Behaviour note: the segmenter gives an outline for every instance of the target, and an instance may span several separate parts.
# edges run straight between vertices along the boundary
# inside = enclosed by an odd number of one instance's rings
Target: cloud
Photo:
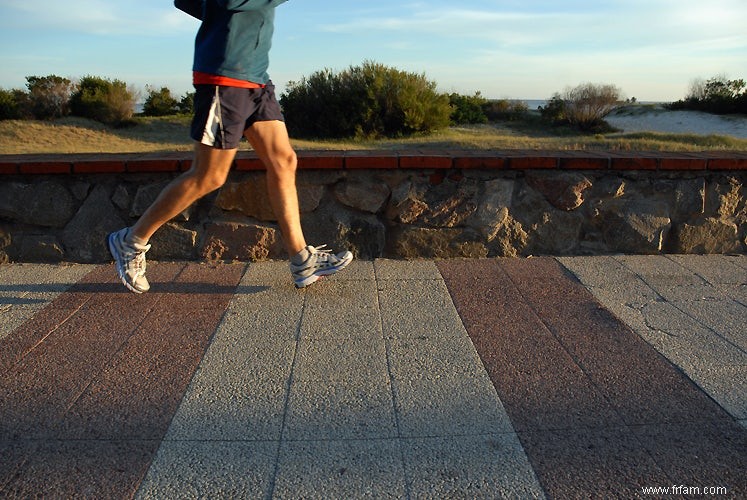
[[[683,0],[621,0],[609,3],[573,2],[549,5],[540,10],[530,3],[515,3],[510,10],[497,4],[490,8],[459,8],[417,3],[403,6],[395,13],[367,10],[358,12],[356,16],[344,22],[322,24],[319,29],[328,33],[377,35],[382,37],[407,39],[414,36],[433,41],[448,40],[453,43],[468,40],[480,40],[496,48],[512,48],[518,51],[543,49],[552,52],[583,49],[592,51],[626,47],[633,48],[662,45],[673,46],[694,43],[718,44],[728,49],[744,47],[747,39],[744,28],[747,24],[747,9],[742,0],[716,0],[703,5],[703,1]]]
[[[3,13],[2,25],[7,28],[40,30],[40,28],[92,35],[140,35],[146,33],[150,36],[167,36],[189,30],[194,31],[196,21],[175,9],[171,3],[159,3],[147,1],[113,2],[102,0],[78,0],[73,3],[61,2],[54,0],[41,0],[34,2],[23,0],[5,0],[0,8]]]

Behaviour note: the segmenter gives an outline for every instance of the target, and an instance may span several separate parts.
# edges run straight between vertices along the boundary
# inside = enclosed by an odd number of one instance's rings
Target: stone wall
[[[625,168],[611,168],[610,158],[589,154],[586,161],[562,165],[564,155],[546,153],[509,158],[495,154],[464,154],[461,161],[452,154],[394,155],[348,155],[357,159],[347,164],[335,153],[304,155],[298,177],[302,222],[309,243],[351,249],[358,257],[429,258],[630,253],[744,253],[747,248],[747,215],[745,184],[747,158],[738,157],[723,168],[708,168],[708,158],[703,161],[704,168],[693,168],[692,156],[683,157],[687,168],[662,168],[663,160],[650,155],[621,161]],[[75,164],[74,159],[15,159],[16,170],[9,169],[6,157],[4,174],[0,176],[0,261],[55,261],[102,262],[110,260],[104,241],[107,233],[133,223],[177,172],[188,167],[188,158],[177,159],[176,168],[164,167],[163,159],[150,173],[140,158],[137,169],[111,167],[111,161],[86,159],[87,168],[66,170],[59,165]],[[187,209],[155,235],[149,259],[255,260],[285,258],[280,234],[268,200],[264,174],[251,156],[240,159],[226,186]],[[320,168],[331,163],[337,168]]]

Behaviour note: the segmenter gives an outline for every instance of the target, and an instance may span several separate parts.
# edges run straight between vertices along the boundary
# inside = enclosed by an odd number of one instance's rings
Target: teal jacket
[[[269,51],[271,47],[274,24],[275,7],[288,0],[191,0],[196,5],[202,5],[202,22],[196,37],[193,70],[200,72],[264,84],[268,82]]]

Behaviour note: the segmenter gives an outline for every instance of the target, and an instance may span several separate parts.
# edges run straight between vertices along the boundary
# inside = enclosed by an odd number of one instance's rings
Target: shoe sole
[[[120,264],[117,251],[113,241],[115,233],[112,233],[107,236],[107,245],[111,255],[114,259],[115,267],[117,271],[118,276],[125,287],[132,292],[138,294],[144,293],[144,291],[139,290],[129,284],[125,278],[123,270]]]

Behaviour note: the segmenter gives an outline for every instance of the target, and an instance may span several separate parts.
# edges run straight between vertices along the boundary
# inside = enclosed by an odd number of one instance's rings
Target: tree
[[[148,116],[162,116],[173,115],[179,112],[179,102],[172,96],[169,88],[163,87],[158,90],[152,87],[145,87],[148,94],[144,103],[143,110],[143,115]]]
[[[428,80],[425,75],[405,72],[366,60],[361,66],[351,67],[339,73],[326,69],[314,73],[298,82],[290,82],[280,100],[291,133],[299,136],[336,138],[347,137],[393,137],[433,131],[448,126],[451,109],[449,105],[448,96],[436,92],[436,84]]]
[[[70,100],[71,112],[77,116],[88,118],[107,124],[119,125],[129,120],[133,115],[136,93],[120,80],[110,80],[93,76],[87,76],[82,78]]]
[[[487,123],[488,119],[484,111],[484,107],[487,101],[478,91],[472,96],[461,95],[456,93],[450,94],[449,101],[452,108],[450,119],[453,124],[472,124]]]
[[[70,98],[75,89],[75,85],[68,79],[55,75],[50,75],[45,77],[31,76],[26,77],[29,99],[33,116],[38,119],[48,119],[57,118],[68,115],[70,111]]]

